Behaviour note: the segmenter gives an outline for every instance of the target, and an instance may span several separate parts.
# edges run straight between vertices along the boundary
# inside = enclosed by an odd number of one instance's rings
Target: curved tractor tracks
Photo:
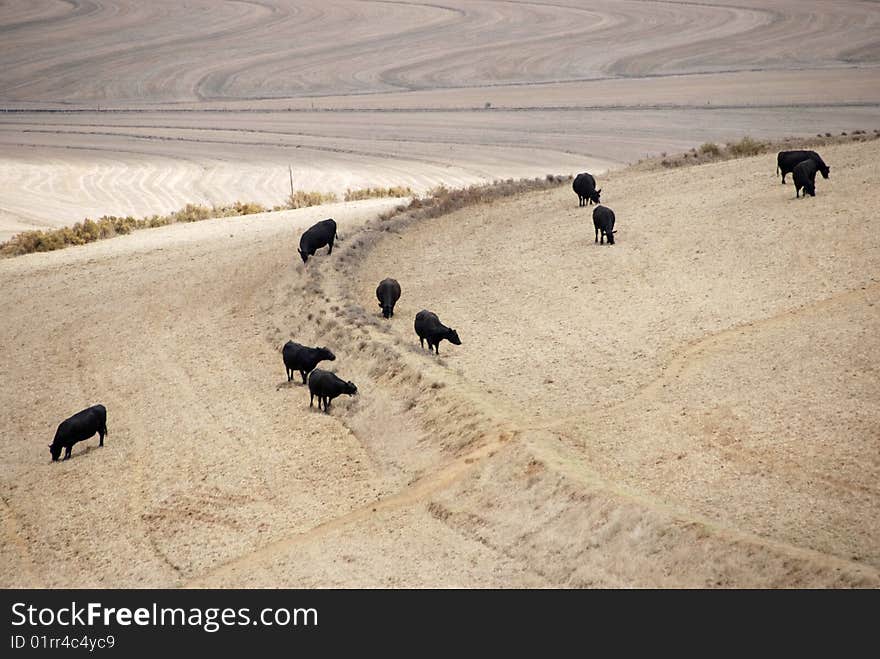
[[[303,532],[293,533],[229,561],[180,585],[187,587],[208,587],[235,582],[237,576],[342,528],[362,522],[382,511],[432,504],[433,498],[475,474],[491,459],[504,460],[512,447],[525,450],[537,461],[578,486],[643,509],[697,537],[710,537],[748,552],[761,551],[775,555],[785,565],[797,563],[830,576],[821,581],[834,583],[837,576],[847,575],[843,583],[880,586],[880,571],[871,566],[764,536],[732,526],[608,479],[595,469],[572,447],[578,428],[589,424],[599,413],[582,416],[574,424],[566,420],[538,424],[523,411],[491,395],[450,370],[442,360],[429,360],[410,345],[403,344],[361,307],[351,285],[365,256],[378,241],[403,229],[412,221],[405,218],[384,222],[373,221],[348,236],[334,251],[334,262],[326,261],[307,268],[301,290],[311,292],[320,301],[309,307],[335,320],[337,336],[352,347],[359,344],[362,357],[371,362],[366,369],[375,377],[371,385],[391,389],[394,395],[403,396],[415,386],[443,399],[438,416],[449,410],[467,409],[468,423],[451,423],[453,430],[437,440],[444,446],[430,467],[409,471],[417,475],[394,492],[321,523]],[[642,405],[669,383],[682,378],[712,354],[726,350],[745,334],[763,331],[798,316],[818,313],[837,303],[880,292],[880,283],[863,289],[844,292],[816,302],[704,336],[681,347],[657,377],[642,386],[636,395],[614,406],[615,413]],[[410,412],[422,427],[437,428],[426,406],[414,404]],[[453,437],[457,431],[475,430],[463,444],[456,444]],[[357,426],[339,417],[362,442],[369,442]],[[825,478],[829,486],[844,486]],[[365,341],[374,348],[364,350]],[[605,568],[596,566],[597,575]]]

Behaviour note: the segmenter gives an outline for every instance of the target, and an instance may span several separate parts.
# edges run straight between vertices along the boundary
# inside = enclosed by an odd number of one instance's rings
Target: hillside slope
[[[833,178],[817,181],[818,197],[801,200],[774,178],[772,155],[669,171],[623,171],[600,179],[603,200],[618,213],[618,245],[595,246],[590,215],[567,186],[471,207],[428,221],[368,221],[396,202],[378,201],[165,227],[81,247],[1,261],[0,372],[0,426],[3,431],[1,582],[7,586],[665,586],[879,586],[880,575],[878,492],[880,236],[873,223],[880,200],[874,142],[824,148]],[[331,368],[359,385],[360,396],[337,399],[329,416],[308,408],[305,388],[286,384],[278,348],[289,338],[336,351]],[[60,419],[99,400],[108,406],[108,441],[79,444],[70,462],[50,464],[46,447]],[[321,253],[305,267],[292,257],[301,228],[329,214],[339,220],[343,239],[330,258]],[[439,359],[419,350],[411,318],[428,307],[460,332],[463,346],[442,345]],[[399,278],[404,290],[393,321],[383,321],[374,297],[375,284],[386,275]]]

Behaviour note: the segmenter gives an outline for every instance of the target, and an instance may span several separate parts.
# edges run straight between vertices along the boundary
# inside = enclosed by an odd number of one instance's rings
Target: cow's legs
[[[599,241],[599,230],[597,227],[595,230],[595,241],[593,242],[598,243]]]
[[[334,242],[334,238],[331,238],[329,241],[329,246],[328,255],[332,254],[332,251]]]
[[[63,460],[68,460],[71,456],[72,445],[66,447],[65,454]]]
[[[310,408],[313,407],[314,393],[311,393],[310,391]],[[320,398],[319,400],[319,409],[320,407]]]
[[[104,438],[106,431],[106,427],[105,427],[100,430],[99,431],[99,447],[103,447],[104,443]]]
[[[302,382],[304,386],[306,384],[307,376],[307,372],[303,370],[300,370],[301,378],[302,376]]]
[[[420,346],[424,351],[424,338],[422,337],[420,337]],[[429,343],[429,347],[430,349],[430,345]]]

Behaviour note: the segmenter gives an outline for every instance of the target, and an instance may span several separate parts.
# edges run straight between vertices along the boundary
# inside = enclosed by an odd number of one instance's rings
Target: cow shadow
[[[298,378],[290,381],[282,381],[276,385],[276,391],[279,391],[283,389],[300,389],[307,386],[306,384],[301,382]]]
[[[69,462],[77,459],[86,458],[89,454],[98,449],[105,448],[100,446],[97,443],[93,445],[86,445],[82,448],[76,446],[72,449],[70,458],[66,462]],[[58,463],[64,462],[63,458],[64,450],[62,450],[61,456],[58,461]],[[50,465],[54,463],[50,459]]]

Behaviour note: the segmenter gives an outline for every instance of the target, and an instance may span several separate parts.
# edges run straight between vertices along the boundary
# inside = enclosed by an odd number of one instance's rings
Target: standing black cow
[[[428,341],[429,351],[433,348],[435,352],[439,355],[439,342],[444,339],[455,345],[461,345],[461,341],[456,331],[442,324],[436,314],[427,310],[422,310],[416,314],[414,325],[415,330],[420,339],[420,345],[424,349],[424,341]]]
[[[823,178],[828,179],[830,175],[830,167],[826,165],[820,156],[815,151],[803,150],[797,150],[793,151],[782,151],[777,154],[777,174],[782,173],[782,182],[784,185],[786,174],[793,172],[796,165],[803,161],[808,159],[814,161],[818,171],[822,173]]]
[[[63,459],[66,460],[70,458],[72,448],[75,443],[88,439],[99,433],[99,446],[103,446],[104,438],[107,434],[106,419],[106,409],[102,404],[97,404],[75,414],[59,424],[53,442],[49,447],[50,452],[53,462],[58,460],[62,450],[65,449],[65,455]]]
[[[306,263],[309,257],[314,255],[316,250],[324,246],[329,246],[328,255],[332,254],[333,244],[336,237],[337,227],[336,223],[331,217],[315,224],[305,231],[301,237],[298,251],[302,259],[303,263]]]
[[[613,230],[615,222],[615,214],[611,209],[604,206],[597,206],[593,212],[593,219],[595,231],[595,242],[602,244],[607,236],[609,245],[615,245],[614,234],[617,232]]]
[[[332,400],[342,394],[346,394],[350,396],[357,394],[357,388],[352,381],[346,382],[331,372],[320,369],[316,369],[311,372],[308,381],[310,393],[310,407],[313,406],[314,397],[317,396],[319,401],[319,411],[323,402],[325,414],[327,412]]]
[[[585,172],[577,175],[574,180],[572,186],[579,199],[579,207],[594,203],[599,204],[600,202],[599,197],[601,189],[596,190],[594,177],[590,174]]]
[[[800,190],[803,188],[805,198],[808,194],[815,197],[815,179],[817,171],[817,165],[812,159],[808,159],[801,162],[796,165],[792,173],[795,189],[796,187],[796,199],[800,194]]]
[[[305,385],[308,373],[314,370],[318,363],[323,360],[335,361],[336,357],[330,350],[325,347],[319,347],[313,348],[304,346],[292,341],[288,341],[283,347],[282,351],[283,359],[285,365],[288,382],[292,380],[295,371],[299,371],[301,375],[303,385]]]
[[[385,318],[392,318],[395,304],[399,300],[401,293],[401,289],[397,280],[390,278],[386,278],[381,281],[376,290],[376,295]]]

